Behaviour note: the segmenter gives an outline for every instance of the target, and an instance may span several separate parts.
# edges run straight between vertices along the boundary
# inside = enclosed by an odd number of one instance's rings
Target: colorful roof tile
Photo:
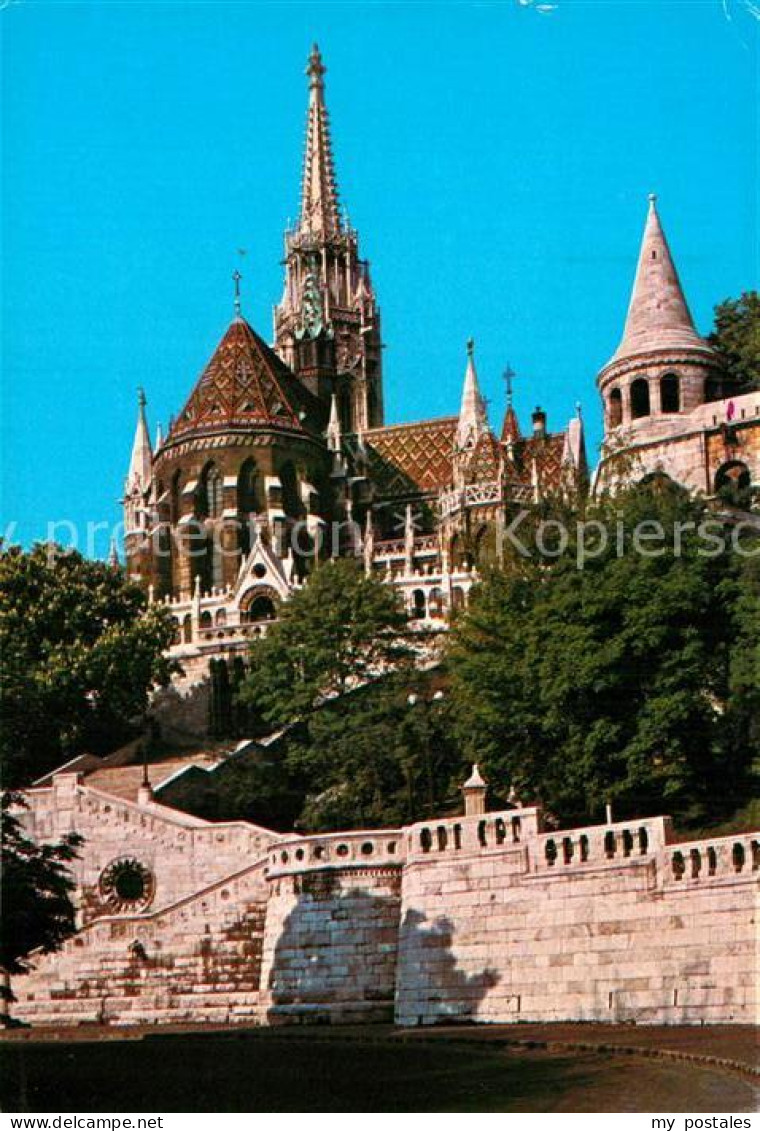
[[[188,401],[171,428],[170,439],[199,431],[207,431],[234,426],[255,427],[260,426],[299,432],[320,431],[324,412],[318,401],[309,393],[271,349],[255,332],[243,318],[238,317],[230,325],[197,383]]]
[[[396,498],[414,494],[436,492],[450,485],[453,480],[453,457],[458,417],[451,416],[402,425],[390,426],[369,430],[364,434],[369,460],[369,476],[377,485],[379,497]]]

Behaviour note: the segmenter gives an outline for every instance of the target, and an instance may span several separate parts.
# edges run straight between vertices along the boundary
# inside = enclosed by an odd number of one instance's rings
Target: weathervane
[[[234,284],[234,304],[235,314],[238,319],[241,315],[241,298],[240,283],[243,276],[240,271],[236,268],[232,275],[232,279]]]

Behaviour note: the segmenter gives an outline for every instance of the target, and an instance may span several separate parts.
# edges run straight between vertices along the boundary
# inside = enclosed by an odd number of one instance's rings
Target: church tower
[[[354,434],[383,424],[382,359],[380,316],[369,275],[369,264],[360,258],[358,234],[341,214],[325,96],[325,69],[317,45],[313,46],[306,72],[309,84],[306,141],[299,222],[285,234],[285,282],[282,300],[274,313],[275,350],[312,393],[320,397],[329,409],[332,395],[336,395],[342,431]]]

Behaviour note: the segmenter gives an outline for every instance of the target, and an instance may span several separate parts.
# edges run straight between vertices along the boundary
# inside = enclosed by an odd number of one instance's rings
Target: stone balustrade
[[[405,847],[404,836],[401,830],[370,830],[359,832],[329,834],[280,840],[270,851],[268,863],[268,878],[272,879],[285,875],[321,870],[327,868],[371,868],[380,866],[403,865],[405,858]]]
[[[664,848],[673,836],[669,818],[660,817],[647,820],[621,822],[548,833],[538,837],[532,853],[531,862],[532,871],[540,873],[585,865],[596,867],[634,862],[638,859],[650,859]]]
[[[685,887],[707,881],[745,879],[753,873],[760,874],[760,836],[756,834],[747,834],[673,844],[670,848],[663,878],[667,884],[680,884]]]

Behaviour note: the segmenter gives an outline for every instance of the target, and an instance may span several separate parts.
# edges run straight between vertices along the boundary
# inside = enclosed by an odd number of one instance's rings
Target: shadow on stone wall
[[[399,996],[413,1006],[412,1025],[426,1019],[432,1009],[442,1020],[475,1017],[479,1003],[500,978],[493,969],[470,975],[459,969],[451,949],[455,930],[449,918],[438,918],[428,924],[423,914],[408,910],[401,924],[400,873],[396,870],[382,879],[382,892],[359,888],[341,889],[341,876],[326,872],[297,877],[298,900],[284,921],[264,991],[268,998],[267,1020],[273,1024],[393,1022]],[[398,962],[399,948],[404,958]]]
[[[490,989],[499,982],[500,976],[495,969],[488,967],[477,973],[468,973],[457,966],[457,960],[452,950],[455,934],[454,923],[446,916],[437,917],[427,925],[426,915],[410,908],[404,917],[399,933],[399,960],[396,987],[398,1021],[406,1025],[473,1019],[477,1016],[479,1006]]]

